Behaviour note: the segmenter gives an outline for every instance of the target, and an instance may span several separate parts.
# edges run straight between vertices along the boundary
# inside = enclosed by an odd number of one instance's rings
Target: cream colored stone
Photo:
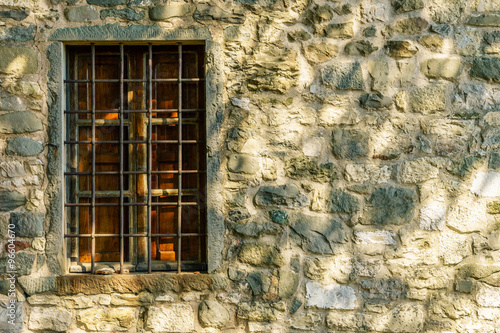
[[[175,304],[170,305],[154,306],[149,306],[146,324],[146,328],[154,332],[192,332],[194,329],[194,313],[191,305]]]
[[[472,254],[471,251],[472,247],[471,242],[468,236],[455,233],[445,233],[440,236],[439,243],[440,250],[445,264],[447,265],[460,263],[464,258]]]
[[[308,282],[306,285],[306,296],[307,302],[306,307],[314,307],[326,309],[345,309],[343,310],[353,309],[359,307],[358,298],[355,291],[351,287],[342,285],[332,284],[324,286],[316,282]]]
[[[439,169],[434,165],[426,158],[417,159],[408,161],[404,161],[399,168],[399,181],[403,183],[418,183],[426,181],[433,178],[437,178],[439,173]]]
[[[59,332],[63,332],[67,331],[72,319],[72,313],[62,308],[51,308],[33,307],[31,311],[29,318],[28,326],[30,330],[50,330]]]
[[[450,206],[448,215],[447,224],[450,228],[457,230],[457,231],[466,233],[469,232],[480,231],[484,229],[487,225],[486,210],[483,204],[482,204],[468,200],[462,200]]]
[[[345,171],[345,177],[347,181],[354,182],[366,182],[378,184],[388,182],[390,179],[392,171],[392,165],[381,165],[359,164],[347,164]]]
[[[36,250],[39,251],[44,251],[45,249],[46,239],[44,238],[35,238],[32,242],[31,246]]]
[[[304,263],[304,274],[310,279],[321,283],[325,285],[335,283],[348,283],[350,275],[353,269],[352,257],[340,255],[332,258],[307,258]]]
[[[423,206],[420,211],[420,218],[419,225],[421,229],[430,231],[435,230],[442,230],[446,222],[447,206],[443,203],[436,202],[428,205]]]
[[[81,311],[78,312],[76,317],[77,321],[77,325],[86,330],[99,332],[110,331],[115,331],[126,332],[130,331],[137,320],[138,312],[138,308],[129,308],[119,307],[117,308],[93,308]]]

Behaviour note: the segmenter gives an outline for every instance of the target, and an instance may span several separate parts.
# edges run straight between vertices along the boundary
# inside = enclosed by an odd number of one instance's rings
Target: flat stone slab
[[[324,286],[317,282],[308,282],[306,285],[306,298],[307,300],[306,307],[314,307],[326,309],[342,309],[346,310],[350,309],[354,309],[358,307],[356,303],[358,298],[353,288],[347,286],[332,284]]]

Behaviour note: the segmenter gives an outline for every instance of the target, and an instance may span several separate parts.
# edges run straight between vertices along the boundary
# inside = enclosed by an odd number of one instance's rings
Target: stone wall
[[[4,277],[0,283],[0,331],[5,332],[239,332],[500,332],[500,2],[496,0],[282,0],[254,0],[177,2],[158,0],[0,0],[0,273]],[[60,168],[57,119],[57,93],[49,78],[60,72],[49,46],[77,33],[95,40],[108,38],[107,32],[123,27],[132,31],[149,31],[143,41],[184,29],[209,29],[207,43],[216,43],[221,51],[208,55],[220,71],[217,81],[224,89],[215,96],[219,104],[213,122],[217,125],[208,132],[216,144],[208,151],[218,162],[207,171],[222,184],[219,204],[224,218],[224,238],[211,238],[221,260],[208,274],[113,275],[109,276],[65,275],[62,266],[60,211],[51,207],[59,189],[55,185]],[[8,236],[8,224],[15,225],[16,243],[15,325],[9,324]],[[118,39],[135,39],[124,33]]]

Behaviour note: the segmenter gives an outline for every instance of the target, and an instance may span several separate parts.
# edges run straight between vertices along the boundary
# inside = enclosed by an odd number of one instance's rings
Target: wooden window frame
[[[85,206],[91,211],[92,228],[90,234],[79,234],[73,221],[76,217],[75,212],[66,214],[68,228],[64,234],[71,262],[69,272],[84,272],[88,271],[95,273],[97,264],[95,258],[95,242],[98,237],[119,237],[120,247],[120,264],[101,262],[106,265],[112,265],[118,272],[123,273],[131,270],[152,272],[156,270],[197,271],[203,271],[207,269],[207,245],[200,247],[200,251],[206,253],[200,254],[198,263],[192,264],[182,259],[182,237],[200,237],[206,242],[207,233],[198,231],[194,236],[182,232],[182,209],[186,202],[182,201],[183,191],[182,180],[183,172],[182,161],[183,143],[188,140],[183,140],[183,115],[186,111],[182,108],[182,84],[191,80],[182,77],[183,55],[183,46],[193,44],[177,42],[179,66],[178,78],[170,81],[178,83],[178,113],[177,117],[178,135],[177,144],[179,149],[177,158],[179,162],[177,172],[178,178],[177,201],[174,206],[178,208],[177,219],[177,232],[165,234],[152,232],[152,214],[155,204],[153,200],[155,192],[161,191],[160,195],[174,194],[175,190],[171,191],[152,188],[152,178],[154,174],[164,173],[161,171],[154,171],[152,167],[153,143],[161,144],[160,140],[153,140],[153,127],[155,123],[169,122],[161,118],[154,118],[153,114],[159,110],[153,107],[153,84],[162,80],[153,78],[152,65],[153,61],[154,47],[151,43],[147,44],[148,52],[146,76],[142,81],[146,86],[146,96],[147,109],[137,113],[141,114],[147,124],[145,138],[133,141],[131,137],[126,138],[124,134],[127,126],[129,135],[137,132],[131,120],[124,119],[125,109],[124,85],[134,79],[125,79],[125,56],[124,47],[130,45],[122,43],[116,44],[120,50],[120,77],[118,81],[120,86],[120,94],[119,119],[113,122],[100,119],[96,117],[98,111],[95,107],[95,93],[97,80],[95,74],[96,43],[90,44],[91,53],[92,73],[89,82],[92,92],[90,118],[92,136],[90,141],[80,142],[79,138],[70,138],[64,142],[68,152],[65,164],[70,166],[65,172],[66,184],[75,187],[72,183],[76,177],[82,176],[82,172],[75,168],[71,160],[79,154],[73,151],[79,144],[91,145],[92,163],[90,175],[85,174],[91,178],[90,202],[83,204],[79,202],[79,197],[67,189],[65,207],[69,211]],[[119,234],[101,235],[96,233],[95,211],[99,204],[96,200],[96,177],[107,175],[96,171],[96,122],[101,122],[105,125],[115,123],[114,126],[119,126],[119,153],[120,165],[119,176],[120,180],[119,201],[118,205],[120,212]],[[134,209],[147,209],[147,214],[133,213],[137,216],[141,216],[147,220],[144,231],[139,231],[139,222],[135,221],[137,230],[126,233],[124,208],[127,207],[124,182],[126,173],[131,175],[136,174],[137,179],[146,177],[146,198],[145,203],[130,202],[130,206],[138,206]],[[177,239],[177,254],[175,264],[161,261],[157,262],[152,260],[152,240],[152,238],[173,237]],[[140,170],[136,167],[128,166],[130,171],[124,170],[124,160],[126,152],[123,147],[128,144],[147,145],[147,170]],[[79,261],[79,257],[75,258],[75,245],[81,238],[89,238],[92,245],[90,267]],[[125,263],[125,238],[138,243],[146,239],[147,258],[144,258],[144,246],[136,245],[134,251],[130,250],[130,263]],[[203,202],[198,200],[198,206],[206,210],[206,195],[207,187],[205,177],[203,188],[205,192],[197,197],[203,197]],[[197,163],[196,173],[206,172],[207,161],[201,166]],[[79,110],[64,110],[67,119],[73,113],[78,114]],[[207,220],[206,212],[200,222],[206,231]],[[206,93],[204,86],[205,72],[203,77],[197,80],[203,88],[203,94]],[[65,79],[65,85],[78,84],[77,80]],[[197,161],[207,158],[199,155],[207,155],[204,149],[197,156]],[[198,144],[202,144],[207,135],[201,139],[197,138]],[[68,100],[73,97],[67,88]],[[71,122],[67,121],[66,126],[74,126]],[[200,114],[204,114],[204,110],[197,110]],[[155,206],[162,206],[165,204],[159,203]],[[164,172],[174,174],[176,172]]]

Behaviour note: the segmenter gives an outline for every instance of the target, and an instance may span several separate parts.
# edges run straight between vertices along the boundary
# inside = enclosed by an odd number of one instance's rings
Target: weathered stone
[[[360,63],[356,61],[357,62],[350,62],[340,63],[325,67],[321,69],[321,73],[322,83],[329,86],[332,86],[339,89],[364,89],[364,85],[363,74],[361,68]]]
[[[369,147],[368,145],[369,137],[365,131],[358,130],[354,129],[335,129],[332,134],[332,138],[333,152],[336,157],[350,160],[367,155]]]
[[[271,234],[275,234],[279,233],[282,229],[277,227],[270,223],[247,222],[248,223],[240,224],[236,223],[232,225],[232,229],[236,232],[243,235],[250,237],[258,237],[262,235]]]
[[[473,287],[473,282],[469,280],[461,280],[463,281],[458,281],[455,286],[455,290],[459,292],[465,293],[469,293],[472,291]]]
[[[406,289],[404,283],[398,279],[381,279],[365,279],[360,281],[360,285],[362,289],[362,294],[363,298],[371,300],[393,300],[404,299],[406,295]]]
[[[421,69],[422,73],[428,77],[432,78],[451,79],[455,79],[459,77],[462,71],[462,66],[461,59],[457,58],[432,58],[434,59],[429,59],[421,63]]]
[[[300,29],[302,30],[298,30],[292,31],[288,33],[288,37],[290,41],[306,41],[311,39],[312,38],[310,34],[306,30]]]
[[[387,314],[378,316],[372,320],[368,321],[367,324],[368,329],[375,331],[384,331],[393,333],[416,332],[421,331],[424,325],[424,313],[425,313],[423,305],[418,303],[404,303],[397,306]]]
[[[435,85],[431,86],[413,89],[410,95],[410,106],[413,112],[418,112],[423,114],[427,114],[432,113],[437,111],[441,111],[445,110],[446,102],[446,85]]]
[[[454,175],[461,177],[465,177],[469,175],[474,171],[481,166],[484,160],[480,156],[472,155],[465,156],[461,155],[458,155],[447,168],[447,171]]]
[[[15,191],[0,191],[0,211],[4,211],[4,212],[13,210],[17,208],[26,204],[27,200],[25,196],[19,192]]]
[[[35,262],[36,255],[24,252],[20,252],[16,254],[15,260],[13,264],[8,263],[8,257],[1,258],[0,261],[1,266],[0,269],[0,273],[6,273],[9,271],[16,270],[16,275],[20,276],[25,275],[30,275]]]
[[[353,272],[353,258],[347,255],[336,255],[336,256],[324,258],[325,257],[313,258],[309,257],[305,260],[303,268],[306,277],[314,281],[319,282],[323,285],[339,283],[344,284],[348,283]]]
[[[387,50],[387,54],[391,57],[396,58],[410,58],[414,56],[418,51],[418,49],[409,41],[406,40],[402,41],[388,41],[385,46]]]
[[[492,201],[494,202],[489,202],[487,205],[487,212],[490,214],[500,214],[500,201]]]
[[[256,195],[254,199],[255,204],[259,206],[284,206],[290,208],[302,207],[308,205],[309,199],[303,194],[302,194],[297,186],[293,184],[288,185],[284,185],[276,187],[268,186],[264,186],[260,188]]]
[[[470,190],[472,194],[473,193],[479,196],[486,197],[500,197],[500,173],[496,172],[478,172],[475,177]]]
[[[229,171],[238,173],[253,174],[257,173],[260,169],[259,163],[259,159],[257,157],[239,154],[234,154],[229,157],[228,162],[228,167]]]
[[[11,41],[24,42],[34,40],[35,28],[34,24],[27,27],[19,26],[13,27],[1,30],[0,33],[0,40],[7,41]],[[16,61],[20,61],[17,59],[16,57]]]
[[[196,20],[217,20],[229,23],[240,24],[245,22],[245,16],[240,12],[235,10],[231,11],[224,10],[220,7],[214,5],[206,4],[198,4],[194,13],[193,16]]]
[[[266,274],[262,272],[255,272],[257,273],[252,273],[248,274],[247,281],[250,286],[252,290],[253,295],[258,296],[263,294],[269,292],[270,287],[271,285],[271,281],[270,277]]]
[[[8,155],[31,156],[35,156],[41,153],[44,148],[42,144],[29,138],[25,137],[16,137],[10,140],[9,140],[5,151]]]
[[[246,302],[242,302],[238,304],[237,317],[241,319],[246,319],[252,321],[275,321],[281,319],[284,315],[282,307],[283,304],[279,303],[268,303],[256,302],[252,303]]]
[[[99,17],[99,13],[96,7],[90,6],[75,6],[77,7],[72,7],[65,9],[64,14],[67,20],[71,22],[80,22],[91,21],[95,20]]]
[[[310,179],[314,181],[321,182],[328,182],[333,181],[336,177],[335,166],[331,163],[319,164],[315,161],[307,157],[297,157],[286,161],[285,166],[285,170],[288,176],[293,179]]]
[[[471,254],[471,241],[467,235],[463,235],[452,233],[445,233],[440,236],[439,241],[440,250],[442,254],[445,265],[460,263],[463,259]]]
[[[78,326],[88,331],[95,331],[99,332],[110,331],[129,331],[132,327],[136,320],[138,311],[137,309],[120,307],[116,308],[93,308],[81,311],[79,311],[76,317],[77,323]]]
[[[42,92],[40,87],[38,83],[22,81],[18,81],[16,82],[8,85],[7,90],[10,93],[16,95],[24,95],[33,97],[38,98],[42,96]]]
[[[2,98],[0,101],[0,110],[11,111],[21,111],[24,109],[22,99],[18,96],[7,96],[9,97]]]
[[[443,36],[447,36],[451,34],[452,29],[451,25],[447,24],[435,24],[431,26],[431,30],[436,33]]]
[[[448,0],[446,1],[441,1],[433,3],[433,5],[429,7],[429,11],[433,20],[438,23],[445,24],[453,24],[463,17],[464,14],[465,13],[470,2],[466,0]]]
[[[117,6],[126,5],[128,0],[86,0],[89,5],[92,5],[104,7],[112,7]]]
[[[321,324],[323,320],[321,316],[319,314],[315,313],[304,313],[299,315],[292,317],[290,324],[292,328],[308,331],[313,331]]]
[[[279,272],[278,296],[282,298],[288,298],[292,296],[296,291],[299,283],[299,279],[298,274],[292,272],[287,269],[282,268]]]
[[[404,274],[406,282],[409,287],[421,289],[423,288],[434,289],[440,289],[447,288],[452,285],[453,281],[453,274],[448,270],[444,268],[423,268],[409,269],[409,267],[404,267],[405,272],[401,272]]]
[[[445,205],[434,204],[430,204],[422,207],[420,211],[420,218],[419,225],[421,229],[430,231],[437,230],[443,230],[444,226],[446,222],[447,208]]]
[[[467,24],[475,26],[486,27],[500,27],[500,14],[496,13],[485,13],[477,16],[473,16],[468,20]]]
[[[0,316],[5,319],[0,322],[0,331],[4,333],[20,333],[23,329],[23,302],[13,302],[12,298],[10,301],[0,303]]]
[[[31,238],[43,236],[44,214],[42,213],[20,213],[15,212],[11,213],[9,223],[14,224],[14,228],[13,230],[18,237],[27,237]]]
[[[485,57],[481,58],[477,58],[473,59],[473,62],[471,66],[470,75],[475,78],[483,79],[490,82],[500,83],[500,58],[490,58]]]
[[[35,116],[35,114],[29,111],[25,111],[21,112],[13,112],[0,115],[0,134],[13,134],[30,132],[34,132],[38,131],[43,130],[43,126],[41,120]]]
[[[462,56],[472,57],[476,57],[480,55],[480,50],[481,44],[483,40],[483,32],[478,29],[472,28],[465,26],[462,27],[456,26],[454,28],[454,41],[456,53]],[[477,58],[476,60],[481,58]]]
[[[354,241],[356,244],[369,245],[375,244],[392,245],[396,245],[396,242],[394,238],[396,235],[390,231],[379,230],[375,231],[354,231]]]
[[[328,253],[333,254],[337,245],[348,242],[349,233],[348,228],[341,222],[333,218],[326,216],[299,213],[290,225],[292,229],[297,235],[303,249],[316,253],[326,254]]]
[[[325,22],[330,21],[333,17],[333,10],[330,6],[326,5],[321,6],[315,5],[315,6],[307,10],[304,14],[304,24],[309,25],[314,25]]]
[[[30,11],[25,9],[21,10],[14,10],[0,11],[0,18],[8,18],[13,19],[17,21],[21,21],[28,17],[30,13]]]
[[[361,106],[367,109],[386,109],[392,106],[393,104],[392,99],[379,93],[380,94],[364,94],[360,97],[359,101]]]
[[[340,189],[336,189],[331,192],[328,201],[328,206],[330,211],[336,213],[348,213],[350,214],[355,213],[360,210],[360,205],[359,201],[357,197],[346,192]]]
[[[353,22],[349,22],[345,23],[337,23],[331,24],[324,26],[315,26],[315,33],[318,37],[333,38],[338,38],[343,39],[352,38],[354,34],[354,28]]]
[[[62,308],[49,308],[35,307],[31,309],[31,311],[28,326],[30,330],[50,330],[60,332],[64,332],[68,329],[72,319],[72,313]]]
[[[18,279],[19,284],[28,295],[33,295],[46,292],[52,291],[56,291],[56,281],[55,277],[51,277],[35,278],[25,276]]]
[[[335,44],[328,43],[322,42],[324,43],[311,43],[307,45],[304,49],[304,55],[306,59],[312,63],[319,63],[327,61],[333,58],[334,55],[338,53],[339,47]]]
[[[487,131],[484,136],[484,140],[482,145],[480,145],[484,148],[488,148],[489,147],[494,148],[498,148],[500,145],[500,131],[495,129],[493,129]]]
[[[306,307],[314,307],[326,309],[341,309],[345,310],[357,308],[358,306],[358,298],[355,291],[351,287],[334,284],[324,286],[316,282],[308,282],[306,285],[306,298],[307,300]]]
[[[436,35],[432,34],[434,35],[426,35],[422,36],[418,39],[419,43],[428,49],[434,52],[442,52],[443,49],[445,44],[444,39],[440,36]]]
[[[37,73],[38,69],[38,56],[35,50],[30,48],[22,47],[16,47],[2,46],[0,49],[0,73],[9,74],[33,74]]]
[[[403,188],[387,187],[389,188],[378,188],[372,194],[367,204],[366,214],[363,223],[382,224],[394,224],[398,225],[406,223],[412,219],[415,206],[415,194],[412,190]]]
[[[377,30],[375,26],[371,26],[365,29],[364,28],[363,35],[365,37],[372,37],[376,36]]]
[[[194,329],[194,312],[190,305],[176,304],[169,304],[171,305],[155,306],[149,306],[146,324],[146,328],[154,332],[192,332]]]
[[[149,9],[149,16],[151,20],[158,21],[165,20],[169,19],[173,17],[182,17],[190,13],[192,7],[188,4],[170,4],[172,5],[160,6],[154,6]]]
[[[216,301],[206,300],[199,304],[198,313],[198,318],[202,326],[206,327],[210,327],[221,328],[227,324],[230,318],[229,313],[226,308]]]
[[[450,206],[448,215],[447,224],[452,229],[465,233],[483,230],[485,227],[487,219],[486,214],[484,208],[481,204],[468,201],[460,201],[455,204]]]
[[[26,176],[26,170],[23,163],[18,161],[6,161],[8,162],[4,162],[0,163],[0,174],[4,177],[12,178],[15,177],[21,177]]]
[[[422,158],[418,159],[405,161],[400,165],[398,174],[398,178],[401,183],[418,183],[426,181],[430,179],[437,178],[439,174],[439,169],[428,160],[429,159]]]
[[[241,262],[250,264],[256,266],[267,266],[269,265],[282,266],[285,264],[285,260],[278,247],[268,245],[260,244],[251,244],[247,243],[242,245],[241,249],[238,255],[238,257]]]
[[[351,5],[349,3],[333,8],[334,12],[341,16],[346,15],[348,15],[352,13]]]
[[[420,33],[425,30],[428,26],[428,22],[420,17],[411,17],[413,18],[408,18],[397,21],[391,28],[391,33],[399,35],[411,35]]]
[[[272,210],[268,212],[273,222],[278,223],[284,225],[289,223],[289,216],[287,212],[280,210]]]
[[[388,165],[378,166],[380,165],[354,164],[347,164],[345,171],[345,179],[348,181],[362,183],[360,182],[380,183],[384,183],[390,180],[392,170],[392,166]]]
[[[496,287],[492,287],[486,284],[480,284],[479,289],[476,295],[476,300],[480,306],[489,307],[500,307],[500,288]]]
[[[392,2],[392,5],[396,14],[400,14],[420,9],[424,8],[424,4],[423,0],[396,0]]]
[[[364,57],[378,50],[378,47],[373,46],[372,42],[366,41],[355,41],[348,43],[345,47],[345,53],[352,56],[362,56]]]
[[[126,8],[122,9],[107,9],[101,10],[100,14],[100,18],[103,20],[109,17],[119,18],[122,19],[132,21],[137,21],[142,20],[145,16],[145,11],[141,11],[137,12],[134,10],[129,8]]]

